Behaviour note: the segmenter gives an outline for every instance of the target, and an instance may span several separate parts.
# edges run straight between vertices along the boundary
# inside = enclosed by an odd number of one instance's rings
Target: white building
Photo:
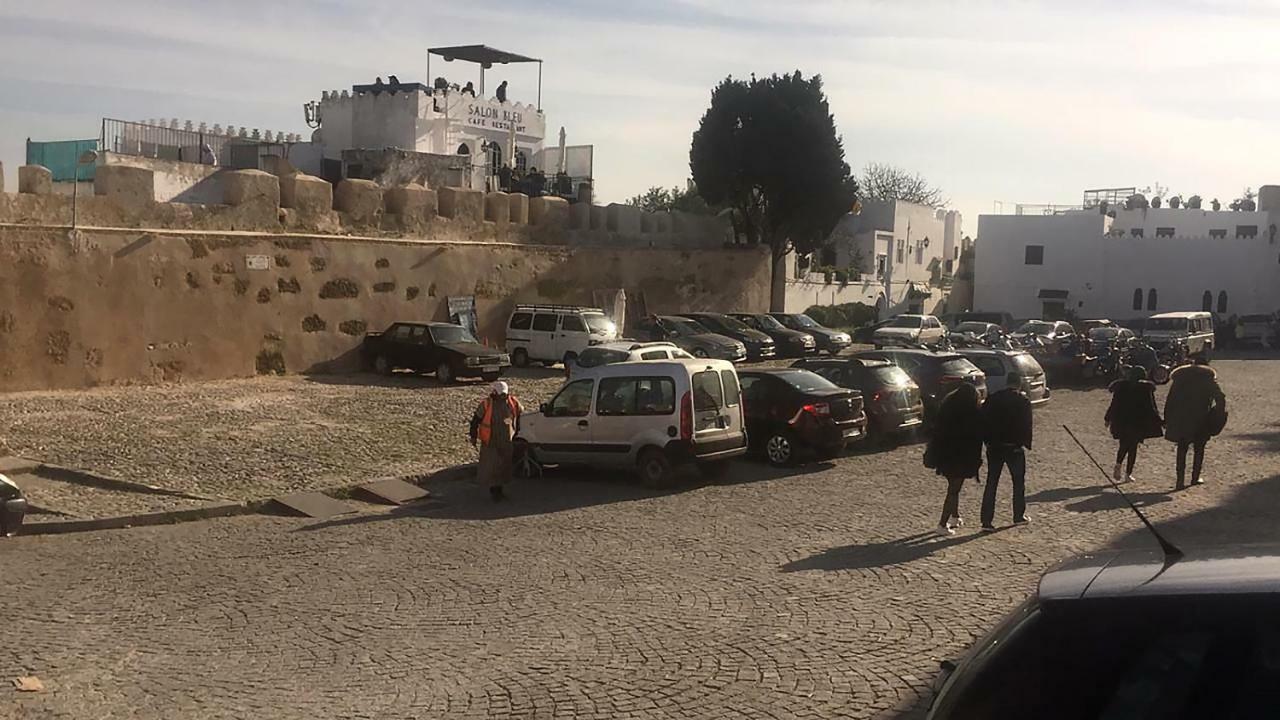
[[[1081,317],[1135,318],[1159,312],[1208,310],[1224,315],[1274,312],[1280,307],[1280,247],[1277,243],[1277,225],[1280,221],[1280,186],[1264,186],[1259,194],[1257,211],[1219,211],[1169,207],[1142,209],[1091,207],[1048,215],[980,215],[976,245],[974,310],[1007,312],[1017,317],[1057,317],[1070,310]]]

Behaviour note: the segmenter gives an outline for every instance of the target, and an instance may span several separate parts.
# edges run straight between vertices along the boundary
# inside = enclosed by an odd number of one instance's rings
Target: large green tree
[[[784,260],[788,252],[810,253],[823,244],[840,218],[851,210],[857,195],[857,185],[844,158],[844,149],[818,75],[806,79],[798,70],[791,74],[748,80],[725,79],[712,92],[711,103],[693,136],[690,154],[692,174],[700,195],[710,205],[731,208],[735,231],[749,242],[771,247],[773,280],[771,307],[780,312],[785,297]]]

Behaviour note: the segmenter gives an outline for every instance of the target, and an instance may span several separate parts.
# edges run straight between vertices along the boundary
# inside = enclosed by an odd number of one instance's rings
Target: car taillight
[[[692,397],[690,391],[683,394],[681,401],[680,422],[680,437],[684,440],[691,440],[693,437],[694,422],[693,417],[693,406]]]
[[[963,376],[945,375],[939,378],[939,383],[953,383],[962,382],[967,379]]]

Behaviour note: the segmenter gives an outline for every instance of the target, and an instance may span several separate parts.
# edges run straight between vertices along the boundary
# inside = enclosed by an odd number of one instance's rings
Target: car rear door
[[[558,322],[557,315],[553,312],[538,312],[534,315],[529,335],[529,356],[537,360],[550,362],[559,361],[562,357],[556,353],[556,336],[558,329]]]
[[[639,446],[642,436],[665,439],[678,430],[679,425],[674,378],[669,375],[648,374],[637,368],[635,375],[601,378],[598,384],[595,412],[592,418],[592,441],[596,462],[615,465],[629,463],[632,457],[631,451]]]
[[[736,374],[732,370],[731,387],[732,397],[726,397],[722,369],[712,365],[692,371],[691,381],[694,422],[694,433],[693,440],[695,451],[712,452],[733,447],[732,440],[740,437],[744,431],[741,418],[740,395]]]
[[[415,326],[404,324],[395,324],[385,337],[385,353],[391,365],[395,367],[406,368],[413,367],[411,349],[412,336]]]

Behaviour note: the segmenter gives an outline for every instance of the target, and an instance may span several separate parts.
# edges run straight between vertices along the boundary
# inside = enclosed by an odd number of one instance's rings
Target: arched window
[[[1220,314],[1226,314],[1228,307],[1228,294],[1224,291],[1220,291],[1218,295],[1217,304],[1217,312]]]
[[[1202,299],[1202,311],[1209,312],[1213,310],[1213,297],[1210,291],[1206,290],[1203,294]]]
[[[1157,308],[1157,303],[1158,297],[1156,289],[1153,288],[1148,291],[1147,300],[1147,311],[1155,311]]]
[[[488,148],[488,156],[491,174],[496,174],[498,170],[503,164],[503,153],[501,144],[494,142],[490,142]]]
[[[469,145],[466,143],[461,143],[458,148],[456,154],[461,155],[470,155],[471,151]]]
[[[1133,305],[1132,303],[1133,310],[1142,311],[1143,303],[1143,293],[1142,289],[1135,289],[1133,295]]]
[[[528,168],[528,158],[526,153],[522,150],[518,150],[515,155],[515,167],[522,173],[526,172]]]

